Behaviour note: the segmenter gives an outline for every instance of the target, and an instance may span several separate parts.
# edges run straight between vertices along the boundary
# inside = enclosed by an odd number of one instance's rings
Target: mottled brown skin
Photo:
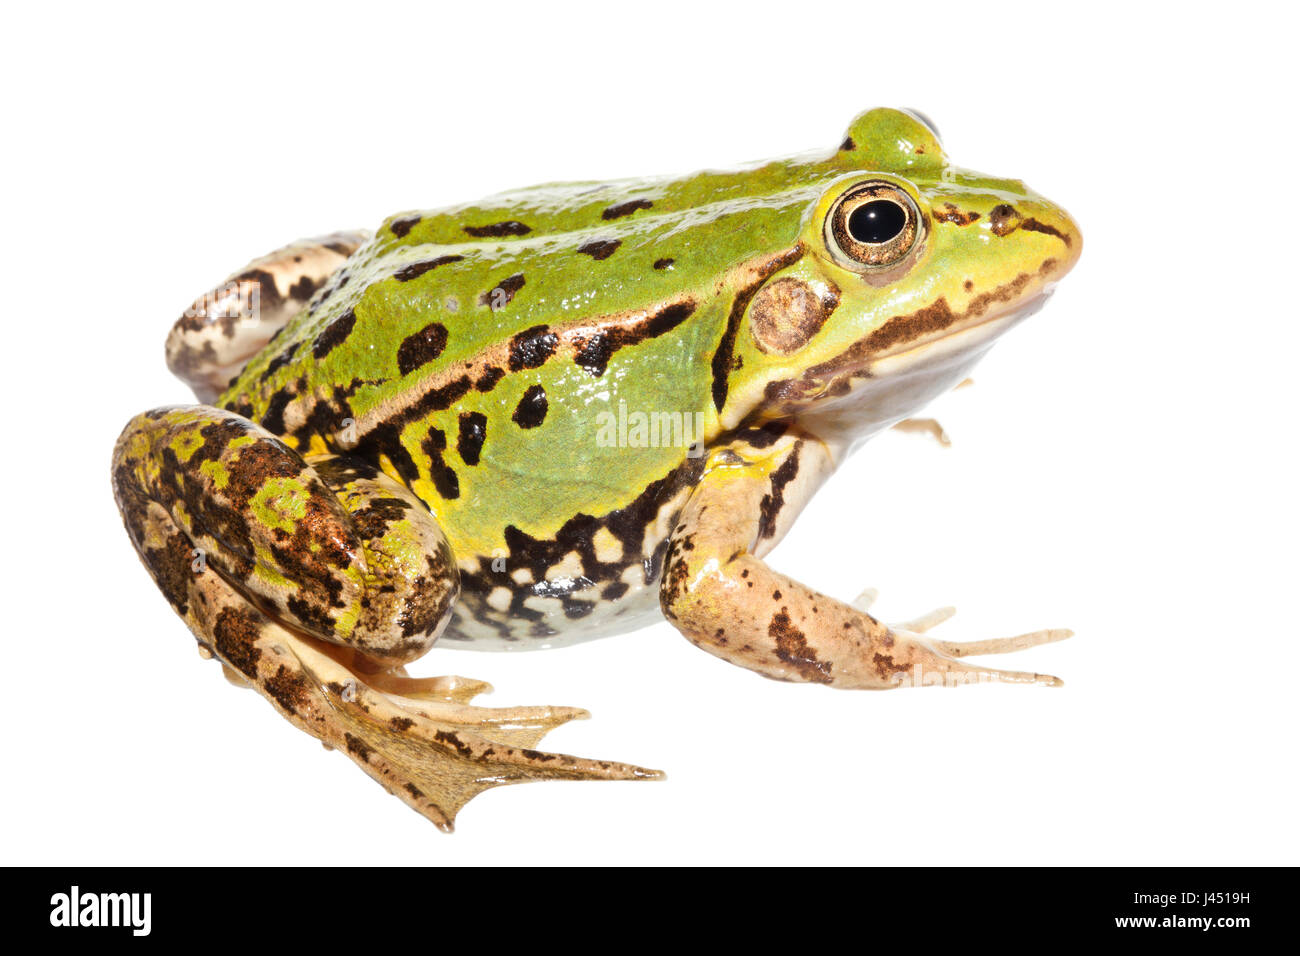
[[[244,364],[267,344],[367,238],[366,232],[342,232],[298,241],[255,260],[195,301],[175,325],[166,343],[166,358],[170,370],[192,388],[201,401],[212,402]]]
[[[458,572],[440,529],[412,493],[362,460],[326,455],[305,459],[264,429],[233,413],[201,406],[148,412],[129,423],[114,451],[113,486],[125,526],[147,570],[196,637],[205,656],[214,656],[265,697],[292,723],[350,757],[383,786],[442,828],[450,830],[458,808],[490,786],[536,779],[626,779],[658,776],[657,772],[618,763],[588,760],[532,750],[547,731],[586,712],[571,708],[477,708],[467,702],[488,685],[456,678],[410,679],[398,666],[425,653],[447,623],[459,586]]]

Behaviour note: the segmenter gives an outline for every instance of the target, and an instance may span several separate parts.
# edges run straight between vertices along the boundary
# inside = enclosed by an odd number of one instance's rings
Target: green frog
[[[370,233],[341,233],[300,241],[254,261],[193,303],[167,338],[167,363],[203,404],[160,408],[133,418],[117,441],[112,462],[114,495],[136,551],[166,599],[234,682],[255,688],[290,722],[348,756],[383,786],[444,830],[473,795],[498,784],[541,779],[645,779],[661,775],[637,766],[535,750],[544,733],[585,712],[569,707],[481,708],[470,701],[488,685],[460,677],[411,677],[404,668],[438,641],[477,648],[540,649],[634,629],[663,616],[695,646],[772,679],[866,689],[990,680],[1057,685],[1056,677],[977,666],[968,656],[1019,650],[1070,635],[1063,629],[964,644],[927,636],[944,612],[894,626],[771,569],[764,560],[817,489],[860,442],[901,422],[961,380],[998,337],[1037,309],[1081,255],[1081,233],[1069,215],[1020,183],[950,165],[933,124],[917,111],[874,109],[858,116],[832,148],[791,158],[681,177],[541,185],[442,210],[401,212]]]

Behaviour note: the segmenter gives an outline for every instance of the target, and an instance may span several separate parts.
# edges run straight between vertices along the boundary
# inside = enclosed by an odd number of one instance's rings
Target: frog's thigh
[[[532,749],[549,730],[586,712],[564,707],[480,708],[468,703],[488,685],[459,678],[409,678],[374,667],[423,650],[436,634],[455,594],[454,565],[433,519],[398,486],[358,464],[326,457],[305,461],[252,422],[216,409],[201,406],[158,410],[133,419],[114,448],[113,489],[130,536],[150,574],[199,641],[200,648],[265,697],[292,723],[349,756],[384,787],[446,830],[460,807],[477,793],[496,785],[540,779],[626,779],[656,777],[658,773],[622,763],[589,760]]]
[[[954,684],[983,680],[1054,683],[1055,677],[980,667],[955,659],[970,652],[989,653],[1022,648],[998,641],[969,646],[927,641],[919,634],[888,627],[865,612],[825,596],[768,567],[759,557],[771,547],[831,466],[829,451],[811,436],[787,435],[765,450],[741,443],[713,453],[672,534],[661,585],[661,604],[668,619],[692,642],[717,656],[775,679],[819,683],[846,688],[885,688],[918,683]]]
[[[401,663],[423,655],[446,623],[458,589],[458,572],[444,536],[429,512],[404,488],[364,463],[323,456],[306,461],[265,429],[233,413],[205,406],[163,409],[136,417],[126,428],[115,451],[114,483],[130,535],[159,584],[174,605],[185,598],[184,588],[170,579],[175,551],[215,570],[254,603],[314,637],[359,651],[381,664]],[[181,536],[160,557],[150,545],[151,523],[144,519],[158,508]]]
[[[190,386],[200,401],[211,402],[255,353],[259,352],[367,238],[365,231],[336,233],[295,242],[254,260],[195,301],[174,325],[166,341],[166,359],[171,372]]]

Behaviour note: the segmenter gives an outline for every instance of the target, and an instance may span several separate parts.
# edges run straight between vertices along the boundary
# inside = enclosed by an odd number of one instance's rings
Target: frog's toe
[[[213,633],[215,654],[292,720],[331,749],[342,750],[376,781],[443,830],[451,832],[457,812],[478,793],[501,785],[539,780],[590,779],[617,780],[658,778],[661,772],[620,762],[588,759],[534,749],[547,732],[569,721],[590,716],[584,709],[569,707],[477,707],[467,702],[488,685],[459,677],[412,678],[387,672],[365,673],[351,666],[350,652],[285,628],[240,600],[218,576],[209,573],[196,578],[191,622],[199,633]]]
[[[480,694],[492,693],[493,687],[488,682],[453,675],[425,678],[413,678],[406,675],[403,668],[396,668],[365,677],[367,683],[377,690],[402,697],[418,700],[438,700],[453,703],[467,704]]]
[[[660,771],[624,763],[590,759],[534,749],[548,732],[571,720],[589,718],[589,713],[581,708],[542,706],[487,708],[468,704],[431,690],[407,689],[422,696],[403,696],[371,686],[368,680],[354,682],[339,709],[342,722],[351,728],[344,735],[350,757],[369,774],[444,831],[450,832],[459,809],[480,792],[500,785],[541,780],[610,780],[655,779],[663,776]],[[309,665],[328,686],[343,675],[331,675],[328,662],[317,659]],[[449,696],[460,697],[463,689],[454,687]]]

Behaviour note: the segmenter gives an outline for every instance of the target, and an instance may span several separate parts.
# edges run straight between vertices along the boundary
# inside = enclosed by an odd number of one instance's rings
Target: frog
[[[1064,628],[962,643],[931,636],[947,609],[896,625],[871,615],[868,601],[841,602],[776,570],[765,560],[819,487],[865,441],[891,427],[934,429],[916,413],[959,383],[1003,334],[1039,309],[1082,254],[1081,230],[1066,211],[1023,184],[951,164],[933,122],[918,110],[879,108],[860,113],[830,147],[786,158],[678,176],[542,184],[443,209],[398,212],[375,229],[301,239],[249,263],[188,307],[166,338],[167,366],[194,391],[198,404],[159,407],[131,419],[114,446],[112,490],[135,553],[208,659],[218,659],[231,682],[256,690],[289,722],[349,759],[443,831],[472,797],[497,785],[540,780],[658,779],[653,768],[538,750],[545,733],[587,712],[571,706],[482,707],[473,702],[489,685],[470,678],[412,676],[406,668],[438,643],[471,649],[544,650],[666,622],[702,650],[773,680],[861,690],[993,681],[1059,686],[1054,676],[982,666],[969,657],[1018,651],[1071,636]]]

